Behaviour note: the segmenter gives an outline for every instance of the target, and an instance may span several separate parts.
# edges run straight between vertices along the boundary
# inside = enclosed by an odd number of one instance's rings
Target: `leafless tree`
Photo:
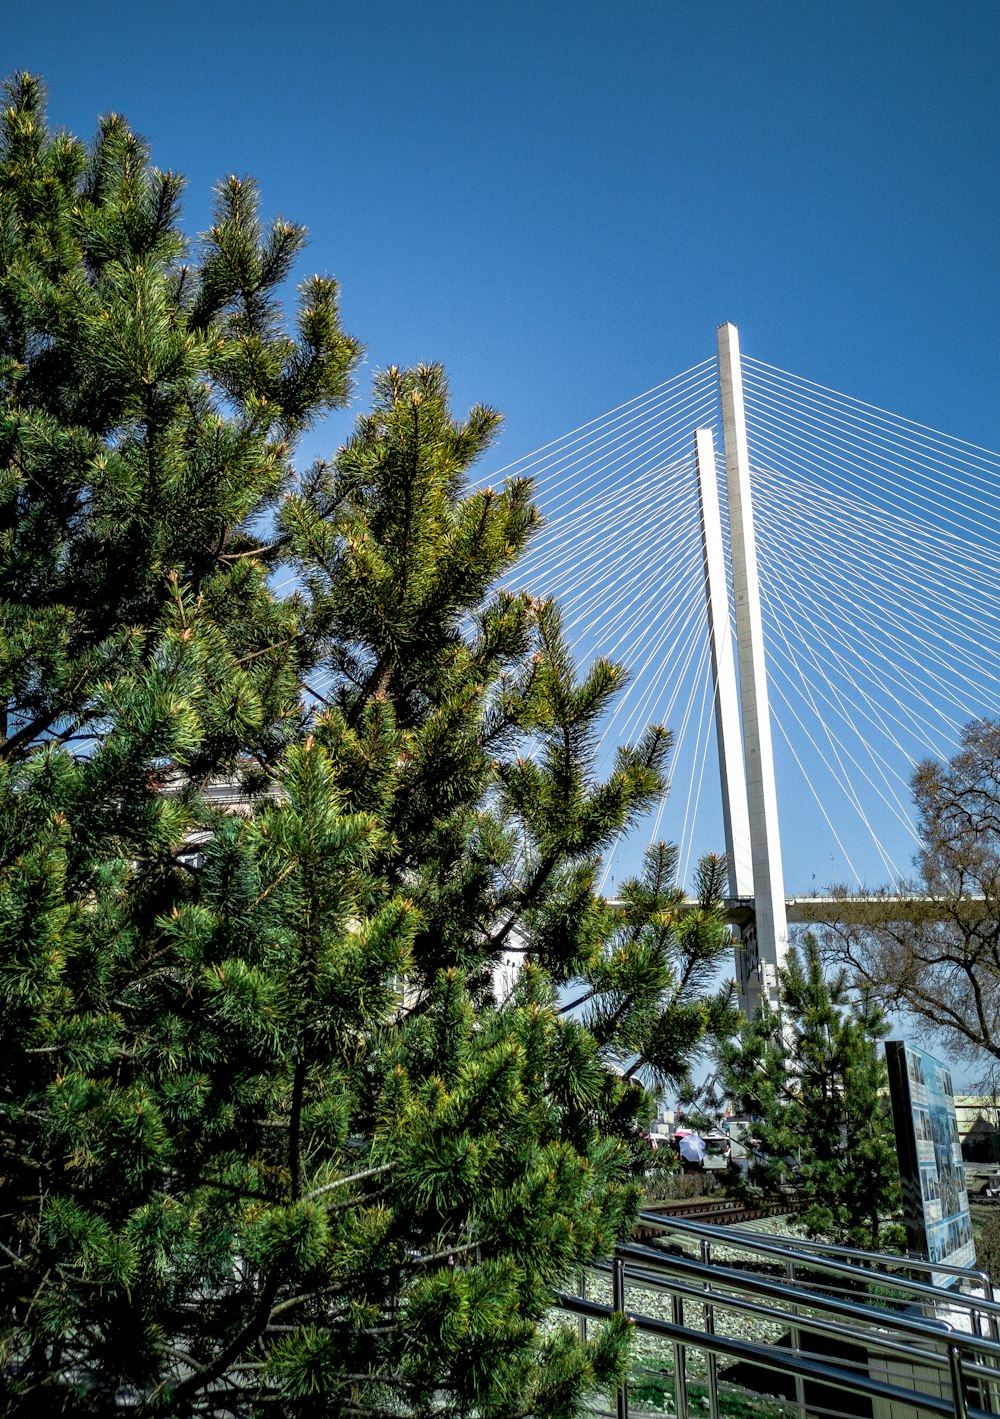
[[[821,933],[826,958],[847,967],[857,982],[870,984],[886,1009],[911,1015],[927,1032],[936,1035],[949,1053],[979,1064],[984,1075],[1000,1070],[1000,723],[981,720],[966,726],[959,751],[946,763],[928,761],[917,767],[912,781],[922,847],[916,861],[919,877],[914,885],[863,898],[844,893],[842,919]]]

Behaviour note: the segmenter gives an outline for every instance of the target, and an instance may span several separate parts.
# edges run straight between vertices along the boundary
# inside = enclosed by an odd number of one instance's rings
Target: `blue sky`
[[[451,0],[383,4],[193,0],[42,0],[3,7],[2,69],[31,68],[48,80],[53,121],[90,135],[97,112],[119,109],[151,140],[156,162],[187,174],[189,228],[206,225],[212,181],[232,170],[257,176],[268,208],[309,225],[308,263],[341,279],[346,325],[366,343],[372,364],[443,359],[462,403],[485,399],[507,413],[506,452],[521,454],[712,353],[716,324],[733,319],[749,354],[977,442],[996,447],[998,273],[997,91],[1000,9],[995,0],[865,0],[631,0],[557,0],[489,6]]]
[[[52,122],[89,137],[99,111],[121,110],[151,142],[155,162],[188,175],[187,224],[192,234],[208,224],[212,183],[232,170],[257,176],[266,209],[307,224],[312,237],[300,274],[319,268],[340,278],[346,327],[366,344],[369,365],[443,360],[460,406],[482,399],[507,415],[500,462],[513,460],[712,354],[717,324],[735,321],[747,354],[992,449],[1000,446],[997,412],[1000,7],[995,0],[865,0],[647,0],[481,6],[457,0],[377,4],[116,0],[24,0],[5,7],[0,69],[30,68],[48,81]],[[330,453],[348,424],[343,417],[309,438],[306,453]]]

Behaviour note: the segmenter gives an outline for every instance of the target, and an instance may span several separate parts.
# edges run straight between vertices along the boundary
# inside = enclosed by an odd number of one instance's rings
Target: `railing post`
[[[992,1379],[986,1382],[986,1404],[992,1409],[996,1410],[998,1405],[998,1386]],[[1000,1331],[995,1314],[991,1310],[988,1314],[986,1325],[988,1338],[994,1341],[1000,1341]],[[992,1283],[988,1273],[984,1273],[983,1278],[985,1300],[992,1304],[995,1299]]]
[[[708,1351],[707,1356],[707,1369],[709,1412],[709,1419],[720,1419],[718,1381],[717,1357],[714,1351]],[[714,1316],[714,1306],[707,1302],[703,1307],[703,1318],[705,1330],[708,1335],[715,1335]],[[711,1242],[707,1239],[703,1239],[700,1247],[702,1263],[707,1266],[711,1264]],[[710,1283],[706,1278],[704,1290],[709,1291]]]
[[[961,1354],[957,1346],[949,1345],[948,1352],[952,1390],[954,1419],[968,1419],[964,1375],[962,1365]]]
[[[991,1380],[979,1376],[976,1383],[981,1407],[991,1410],[996,1411],[995,1387]],[[984,1329],[984,1321],[982,1312],[977,1308],[972,1308],[970,1312],[971,1320],[974,1334],[981,1339],[987,1338]]]
[[[586,1300],[587,1295],[586,1274],[585,1269],[581,1267],[578,1276],[578,1295],[582,1300]],[[587,1317],[582,1315],[578,1319],[578,1332],[581,1343],[587,1343]]]
[[[680,1342],[675,1342],[673,1346],[675,1379],[675,1411],[678,1419],[689,1419],[686,1373],[686,1346]],[[684,1306],[682,1297],[675,1294],[672,1298],[672,1311],[673,1323],[678,1326],[684,1326]]]
[[[795,1375],[795,1383],[796,1408],[798,1419],[806,1419],[804,1383],[802,1375]],[[791,1327],[790,1332],[790,1342],[793,1352],[801,1354],[801,1333],[798,1327]],[[794,1261],[790,1257],[786,1263],[786,1275],[790,1286],[794,1286],[795,1280],[795,1274]],[[798,1307],[793,1305],[792,1309],[794,1314],[798,1315]]]
[[[612,1305],[614,1310],[624,1314],[626,1309],[625,1302],[625,1265],[622,1259],[616,1257],[613,1262],[612,1273]],[[629,1408],[628,1379],[626,1374],[618,1388],[616,1396],[616,1409],[617,1419],[628,1419]]]

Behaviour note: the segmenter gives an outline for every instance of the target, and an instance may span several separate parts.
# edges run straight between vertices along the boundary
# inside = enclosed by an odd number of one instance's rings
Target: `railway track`
[[[787,1214],[796,1210],[799,1205],[797,1199],[786,1197],[763,1197],[749,1201],[732,1198],[706,1199],[649,1204],[641,1209],[642,1218],[654,1213],[665,1218],[678,1217],[701,1221],[711,1225],[731,1225]],[[641,1220],[634,1235],[636,1239],[645,1239],[658,1235],[655,1225]]]

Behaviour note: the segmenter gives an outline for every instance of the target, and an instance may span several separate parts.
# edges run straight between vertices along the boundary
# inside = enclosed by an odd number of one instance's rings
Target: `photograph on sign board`
[[[888,1041],[886,1050],[909,1249],[915,1254],[947,1267],[973,1267],[976,1259],[950,1070],[933,1056],[901,1041]],[[936,1284],[950,1284],[954,1278],[947,1272],[932,1274]]]

